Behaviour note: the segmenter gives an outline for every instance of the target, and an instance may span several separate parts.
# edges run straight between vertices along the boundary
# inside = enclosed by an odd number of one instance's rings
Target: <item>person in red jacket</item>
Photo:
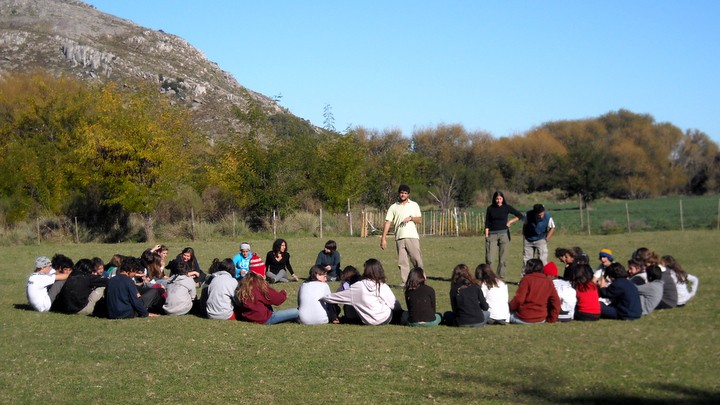
[[[238,300],[241,304],[239,310],[239,318],[246,321],[255,323],[268,325],[290,321],[295,321],[299,318],[299,313],[297,308],[273,311],[272,306],[278,306],[285,302],[287,298],[287,293],[285,290],[277,291],[270,287],[265,278],[266,267],[259,256],[253,255],[249,264],[249,271],[245,277],[238,291],[237,296]]]
[[[524,269],[524,276],[520,281],[518,289],[509,304],[511,313],[510,322],[516,324],[534,324],[548,322],[557,322],[561,303],[556,290],[552,282],[546,275],[542,273],[543,267],[542,261],[538,259],[531,259],[526,262]]]

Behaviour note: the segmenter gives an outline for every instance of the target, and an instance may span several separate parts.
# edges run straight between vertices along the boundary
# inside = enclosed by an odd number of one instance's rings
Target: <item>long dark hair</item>
[[[591,267],[587,264],[580,265],[575,265],[571,266],[571,278],[569,281],[572,287],[577,291],[584,292],[591,288],[590,286],[592,283],[592,271]]]
[[[471,275],[470,271],[468,266],[464,264],[459,264],[454,267],[451,279],[451,283],[453,284],[461,282],[465,285],[475,284],[478,285],[481,283]]]
[[[365,261],[364,266],[364,271],[362,277],[364,279],[368,279],[374,281],[378,287],[383,283],[386,283],[387,278],[384,272],[384,268],[379,260],[372,258]]]
[[[272,248],[273,253],[276,254],[279,252],[280,252],[282,244],[285,243],[286,247],[286,253],[288,250],[288,245],[286,241],[283,239],[279,238],[274,241]]]
[[[488,289],[493,288],[499,287],[499,281],[501,281],[500,277],[493,271],[490,265],[484,263],[477,266],[475,270],[475,277],[488,287]]]
[[[415,267],[410,272],[407,279],[405,288],[405,292],[416,289],[425,284],[425,279],[426,279],[423,268]]]
[[[687,283],[687,273],[680,264],[674,257],[669,255],[664,255],[666,256],[662,256],[661,260],[667,268],[675,272],[675,274],[679,283]]]

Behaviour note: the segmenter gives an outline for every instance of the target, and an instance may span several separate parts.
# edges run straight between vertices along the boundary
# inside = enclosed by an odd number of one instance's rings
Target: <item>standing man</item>
[[[535,204],[532,210],[528,211],[526,215],[526,220],[523,228],[524,246],[523,263],[526,263],[529,259],[538,258],[543,262],[543,265],[547,264],[548,254],[548,250],[547,243],[554,233],[555,229],[555,225],[550,213],[546,212],[545,207],[541,204]]]
[[[423,267],[419,240],[419,236],[416,225],[422,222],[420,207],[417,203],[409,199],[410,187],[402,183],[398,188],[399,197],[399,201],[390,206],[387,212],[380,244],[381,249],[385,250],[387,243],[386,238],[392,223],[394,229],[396,244],[398,255],[398,266],[400,270],[403,287],[406,282],[410,269],[410,261],[412,261],[414,267]]]

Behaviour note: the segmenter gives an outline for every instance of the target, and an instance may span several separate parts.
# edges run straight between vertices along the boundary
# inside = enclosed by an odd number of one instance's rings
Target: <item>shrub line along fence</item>
[[[577,206],[548,204],[547,209],[552,215],[559,230],[569,233],[606,234],[628,233],[639,231],[702,229],[715,229],[720,231],[720,200],[715,197],[692,197],[677,200],[677,204],[669,200],[638,200],[627,202],[598,203],[589,208],[580,210]],[[363,207],[338,214],[325,214],[321,208],[317,214],[307,213],[295,213],[282,218],[274,211],[268,218],[264,228],[275,236],[291,233],[310,233],[323,238],[323,234],[358,236],[364,238],[382,234],[386,210]],[[453,209],[421,211],[423,220],[418,229],[421,236],[480,236],[484,234],[485,209]],[[47,225],[42,224],[40,218],[36,218],[35,230],[38,243],[45,239],[52,239],[52,234],[57,231],[79,243],[81,234],[77,218],[65,220],[64,225],[54,224],[66,230],[56,230]],[[203,222],[192,212],[187,236],[194,240],[213,233],[201,230],[210,223]],[[235,238],[239,227],[243,233],[249,232],[245,223],[233,213],[231,221],[216,233]],[[517,225],[512,232],[519,232]]]

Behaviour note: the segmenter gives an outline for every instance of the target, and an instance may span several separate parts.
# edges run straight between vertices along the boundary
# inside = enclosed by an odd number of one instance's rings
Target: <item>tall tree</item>
[[[86,186],[94,186],[101,190],[104,204],[118,204],[129,212],[141,214],[145,221],[145,234],[147,239],[153,240],[153,213],[160,201],[170,198],[185,174],[192,170],[188,146],[193,144],[193,136],[186,113],[174,107],[153,89],[143,89],[132,93],[119,91],[113,84],[102,89],[96,114],[91,121],[81,127],[80,131],[84,139],[78,150],[77,158],[84,170],[79,177]]]

